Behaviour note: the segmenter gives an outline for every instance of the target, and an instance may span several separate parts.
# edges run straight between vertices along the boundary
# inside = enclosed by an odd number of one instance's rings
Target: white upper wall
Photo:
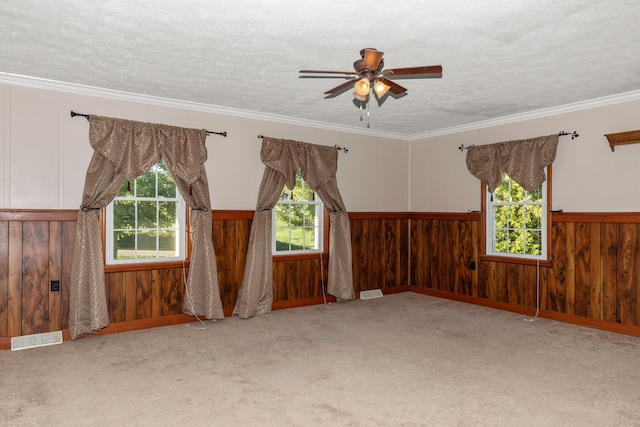
[[[0,163],[3,167],[0,177],[0,208],[31,209],[76,209],[80,205],[86,170],[92,154],[88,139],[89,123],[83,118],[70,118],[70,111],[158,123],[228,132],[227,139],[213,134],[207,138],[208,159],[205,165],[209,181],[213,210],[253,210],[264,168],[259,157],[261,142],[258,135],[298,140],[310,143],[348,147],[349,153],[339,153],[338,182],[348,210],[356,212],[463,212],[480,209],[480,182],[466,170],[465,152],[458,151],[458,145],[487,144],[551,134],[561,131],[578,131],[580,138],[561,137],[553,167],[553,208],[571,212],[640,212],[640,197],[636,196],[640,173],[640,145],[620,146],[612,153],[603,134],[640,129],[640,99],[545,117],[421,139],[412,142],[307,126],[115,99],[19,85],[0,84]]]
[[[254,210],[264,167],[260,159],[261,135],[332,146],[336,144],[349,148],[349,153],[340,152],[337,177],[342,196],[349,211],[406,211],[408,204],[408,145],[405,141],[233,116],[65,92],[17,85],[0,84],[0,162],[3,166],[3,172],[0,176],[0,186],[5,191],[0,196],[0,208],[29,209],[77,209],[81,202],[86,170],[93,152],[88,140],[89,123],[82,117],[70,118],[70,111],[157,123],[227,132],[229,137],[213,135],[207,137],[208,160],[205,164],[210,187],[213,210]]]
[[[480,181],[469,173],[466,167],[466,151],[457,150],[460,145],[481,145],[553,134],[562,131],[570,132],[577,131],[580,136],[573,140],[568,136],[560,137],[556,158],[553,164],[552,189],[552,210],[561,209],[566,212],[640,212],[640,198],[637,191],[640,180],[640,144],[617,147],[615,153],[610,150],[605,134],[629,131],[640,129],[640,101],[631,101],[558,115],[423,139],[410,143],[410,211],[421,212],[463,212],[480,209]]]

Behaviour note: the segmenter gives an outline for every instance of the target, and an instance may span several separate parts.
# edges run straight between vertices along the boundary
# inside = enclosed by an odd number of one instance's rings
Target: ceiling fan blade
[[[388,78],[390,78],[406,76],[406,78],[411,78],[430,77],[435,78],[442,77],[442,65],[436,65],[434,66],[426,66],[403,68],[387,69],[383,71],[383,75]]]
[[[367,67],[373,70],[377,70],[384,53],[380,51],[369,49],[365,49],[364,63],[365,67]]]
[[[352,75],[356,75],[356,73],[352,71],[336,71],[316,70],[300,70],[299,73],[303,73],[322,74],[333,74]]]
[[[390,87],[390,91],[395,95],[403,93],[407,91],[407,89],[388,79],[384,78],[380,78],[381,81]]]
[[[323,93],[326,94],[332,94],[337,93],[347,88],[348,87],[353,85],[358,79],[353,78],[347,81]]]

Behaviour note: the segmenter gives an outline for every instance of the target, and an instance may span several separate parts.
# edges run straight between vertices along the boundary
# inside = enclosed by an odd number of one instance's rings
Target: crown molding
[[[348,126],[272,114],[215,105],[153,96],[64,82],[33,77],[0,72],[0,83],[19,86],[70,93],[79,95],[92,96],[151,105],[195,111],[284,124],[305,127],[386,138],[398,140],[408,141],[408,136],[404,134]]]
[[[640,90],[629,92],[583,101],[517,114],[462,125],[439,129],[418,134],[411,135],[407,140],[411,142],[423,139],[452,134],[519,122],[552,116],[622,103],[640,100]]]
[[[634,91],[522,113],[425,132],[411,135],[335,124],[253,111],[202,103],[158,97],[128,92],[26,76],[0,72],[0,83],[43,89],[88,96],[92,96],[159,106],[265,121],[297,126],[386,138],[409,142],[435,137],[525,121],[616,104],[640,100],[640,90]]]

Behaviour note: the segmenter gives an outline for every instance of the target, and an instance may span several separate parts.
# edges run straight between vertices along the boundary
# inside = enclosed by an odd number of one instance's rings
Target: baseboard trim
[[[603,330],[616,333],[640,337],[640,326],[624,325],[607,321],[587,318],[569,314],[555,312],[541,309],[538,314],[539,317],[590,328]],[[536,308],[527,307],[506,303],[487,300],[482,298],[463,295],[411,285],[409,285],[410,291],[425,295],[458,301],[521,314],[529,316],[535,316],[536,312]]]

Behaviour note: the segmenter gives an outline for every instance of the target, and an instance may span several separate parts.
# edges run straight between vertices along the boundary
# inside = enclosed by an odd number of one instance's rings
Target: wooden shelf
[[[640,130],[634,130],[636,131],[620,132],[622,133],[605,134],[604,136],[608,139],[611,150],[613,153],[615,150],[615,146],[620,145],[624,145],[640,143]]]

